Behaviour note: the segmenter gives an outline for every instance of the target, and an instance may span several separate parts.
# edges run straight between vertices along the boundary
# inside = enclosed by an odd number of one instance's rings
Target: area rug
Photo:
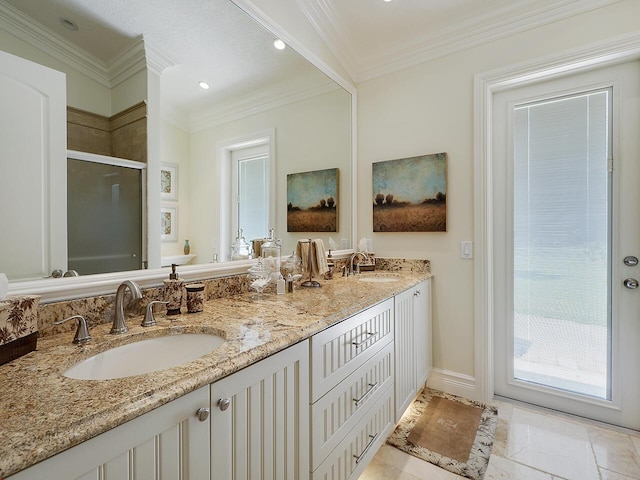
[[[494,440],[497,423],[497,408],[434,390],[425,389],[411,405],[392,434],[388,439],[387,443],[405,452],[453,473],[474,480],[482,480],[488,464]]]

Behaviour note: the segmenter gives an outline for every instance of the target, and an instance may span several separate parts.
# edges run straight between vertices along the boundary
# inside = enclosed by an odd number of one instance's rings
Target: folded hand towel
[[[328,272],[329,270],[325,248],[322,239],[316,239],[312,241],[315,252],[314,259],[314,270],[317,274],[321,276]]]
[[[312,241],[304,240],[298,241],[296,247],[296,255],[301,258],[303,270],[308,274],[311,269],[311,277],[324,275],[329,270],[327,262],[326,254],[324,245],[321,239],[311,240]],[[309,254],[311,248],[311,267],[309,267]]]
[[[309,249],[310,245],[309,241],[301,240],[297,242],[295,254],[301,259],[301,265],[304,272],[308,272]]]

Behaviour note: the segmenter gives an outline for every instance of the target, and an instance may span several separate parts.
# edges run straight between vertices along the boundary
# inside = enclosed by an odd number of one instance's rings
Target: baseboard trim
[[[476,383],[476,379],[471,376],[451,371],[434,368],[430,374],[427,383],[427,387],[447,393],[463,397],[470,400],[481,401],[478,397],[479,392],[477,392]]]

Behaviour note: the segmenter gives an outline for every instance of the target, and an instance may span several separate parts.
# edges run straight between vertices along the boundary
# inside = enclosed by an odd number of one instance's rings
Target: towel
[[[329,269],[327,259],[327,255],[325,249],[322,239],[316,239],[312,241],[312,243],[316,254],[312,257],[315,262],[314,265],[314,270],[317,270],[319,276],[321,276],[330,270]]]
[[[324,244],[321,238],[309,241],[298,241],[296,248],[296,255],[301,258],[303,270],[307,273],[311,272],[311,277],[320,276],[329,271]],[[309,259],[309,249],[311,249],[311,268],[308,267]]]

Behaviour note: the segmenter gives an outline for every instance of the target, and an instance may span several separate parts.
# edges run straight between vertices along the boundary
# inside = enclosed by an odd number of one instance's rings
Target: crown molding
[[[106,87],[110,87],[111,83],[105,64],[94,57],[43,26],[12,6],[0,1],[0,26],[6,31],[29,44],[71,67]]]
[[[190,120],[189,115],[178,109],[167,105],[163,102],[161,109],[161,116],[162,120],[183,131],[190,134]]]
[[[107,70],[110,80],[111,87],[115,87],[129,78],[146,69],[147,65],[147,61],[145,55],[145,46],[143,37],[139,36],[136,40],[117,55],[110,63]]]
[[[327,82],[322,84],[306,87],[284,92],[278,89],[264,89],[251,95],[242,97],[242,99],[229,102],[191,115],[190,129],[192,133],[257,114],[330,92],[339,88],[335,84]]]
[[[360,69],[360,63],[356,49],[354,40],[349,33],[350,29],[341,22],[333,7],[329,1],[325,0],[296,0],[300,8],[305,16],[338,61],[353,80],[355,75]]]
[[[164,68],[176,64],[169,57],[163,54],[157,49],[145,44],[143,38],[139,37],[130,45],[121,51],[109,64],[105,63],[37,22],[7,3],[0,1],[0,27],[7,32],[106,87],[113,88],[148,67],[161,72]]]
[[[146,58],[146,67],[152,72],[158,75],[161,75],[163,71],[167,68],[177,65],[177,62],[172,58],[164,53],[153,45],[146,43],[144,47]]]
[[[550,6],[534,8],[529,4],[512,3],[491,13],[430,32],[424,35],[401,44],[396,44],[378,53],[368,55],[357,51],[356,45],[349,34],[349,29],[337,16],[329,0],[298,0],[298,5],[341,64],[355,82],[359,83],[490,42],[573,16],[616,3],[622,0],[558,0]]]

